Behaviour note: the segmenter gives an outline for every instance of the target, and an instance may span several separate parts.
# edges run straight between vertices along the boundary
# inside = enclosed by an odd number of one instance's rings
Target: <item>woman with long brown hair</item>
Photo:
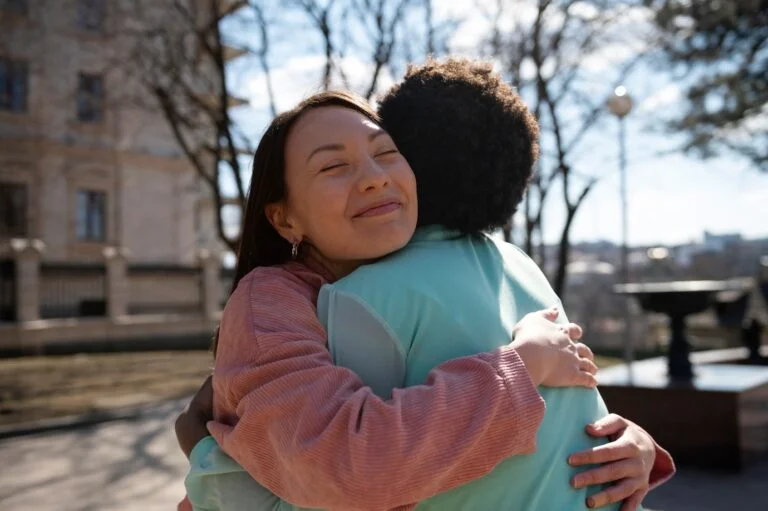
[[[254,182],[276,192],[260,194],[262,203],[247,209],[271,234],[277,248],[271,252],[255,246],[240,251],[240,281],[224,313],[214,379],[216,391],[217,439],[248,473],[276,494],[297,505],[335,509],[384,509],[413,504],[487,474],[503,458],[530,451],[540,416],[538,397],[530,393],[530,385],[594,385],[594,368],[587,349],[570,341],[581,334],[576,325],[561,329],[552,323],[556,313],[535,313],[518,324],[512,346],[493,341],[484,345],[502,346],[493,352],[446,362],[429,373],[425,384],[400,390],[401,383],[377,386],[380,400],[351,372],[330,365],[323,328],[316,319],[315,301],[320,284],[341,278],[361,265],[401,248],[414,233],[416,197],[410,168],[365,102],[339,102],[335,92],[329,96],[317,96],[277,120],[264,137],[254,164],[254,173],[276,172],[279,178],[265,183],[264,176],[254,175]],[[254,508],[255,502],[237,491],[227,492],[220,487],[213,494],[226,509]],[[193,461],[218,464],[200,451],[217,452],[216,443],[209,439],[194,448]],[[276,253],[277,259],[261,259],[254,270],[247,266],[254,255]],[[358,331],[359,345],[370,349],[373,332]],[[273,497],[258,501],[257,510],[283,505]],[[377,359],[370,362],[387,368],[387,352],[374,349]],[[452,205],[464,209],[473,201],[463,198]],[[439,344],[450,345],[454,340],[447,331]],[[514,417],[503,415],[507,404],[515,406]],[[346,336],[350,353],[355,350],[356,339]],[[482,159],[466,165],[466,169],[482,164]],[[461,193],[461,188],[452,184],[445,188]],[[237,465],[224,468],[237,476]],[[653,451],[652,438],[641,437]],[[636,475],[649,478],[642,466]],[[407,385],[424,382],[421,375]],[[506,421],[503,433],[495,428]],[[367,352],[357,350],[358,361]],[[626,430],[639,433],[636,425]],[[438,147],[431,141],[425,149]]]
[[[350,273],[359,266],[404,247],[415,230],[417,214],[416,186],[412,171],[387,133],[380,126],[377,114],[364,100],[346,92],[326,92],[311,97],[275,119],[263,135],[254,159],[251,190],[246,207],[233,292],[225,308],[218,335],[213,383],[215,419],[237,427],[236,439],[228,454],[245,466],[256,467],[251,474],[278,496],[290,495],[292,502],[309,507],[387,509],[418,501],[486,474],[503,458],[532,451],[544,407],[535,385],[594,385],[594,364],[575,350],[568,334],[578,337],[580,330],[574,325],[563,331],[548,320],[555,315],[548,312],[521,324],[515,342],[490,353],[450,361],[436,368],[423,386],[395,390],[389,400],[377,396],[350,370],[334,365],[326,346],[327,337],[316,315],[315,303],[320,286]],[[430,473],[431,484],[423,485],[423,473]]]

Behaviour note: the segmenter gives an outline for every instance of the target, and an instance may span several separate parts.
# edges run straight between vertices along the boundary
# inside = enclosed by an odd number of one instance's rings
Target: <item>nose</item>
[[[358,187],[361,192],[373,190],[388,186],[391,180],[389,173],[376,162],[376,160],[368,156],[360,166],[360,173],[358,181]]]

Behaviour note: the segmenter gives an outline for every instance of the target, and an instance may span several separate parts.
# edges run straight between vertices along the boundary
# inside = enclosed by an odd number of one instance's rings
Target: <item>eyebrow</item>
[[[311,152],[307,158],[306,163],[317,153],[324,151],[338,151],[344,149],[344,145],[340,144],[327,144],[316,148]],[[378,137],[386,134],[385,130],[379,129],[378,130],[368,135],[369,142],[372,141]]]
[[[329,144],[327,145],[319,146],[312,151],[307,158],[306,162],[309,162],[313,156],[317,153],[324,151],[334,151],[343,150],[344,146],[340,144]]]
[[[383,129],[378,129],[378,130],[368,135],[369,142],[380,136],[387,134]]]

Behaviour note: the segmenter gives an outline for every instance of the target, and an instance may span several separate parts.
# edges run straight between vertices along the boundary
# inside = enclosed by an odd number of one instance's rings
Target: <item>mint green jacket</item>
[[[323,287],[318,298],[318,314],[329,334],[329,347],[336,363],[354,370],[381,398],[388,398],[393,388],[421,384],[434,366],[451,359],[492,350],[511,341],[513,326],[527,313],[561,304],[539,268],[517,247],[483,236],[458,236],[435,226],[419,230],[406,248],[375,263],[361,268],[335,283]],[[600,488],[575,490],[568,484],[577,470],[566,464],[568,454],[605,443],[587,436],[583,427],[608,413],[597,390],[580,388],[539,389],[548,407],[537,435],[537,453],[518,456],[503,461],[489,475],[420,503],[418,510],[586,510],[585,498]],[[190,460],[192,468],[185,482],[190,499],[197,510],[296,509],[269,493],[222,452],[211,438],[206,438],[193,450]],[[618,505],[602,509],[619,509]]]

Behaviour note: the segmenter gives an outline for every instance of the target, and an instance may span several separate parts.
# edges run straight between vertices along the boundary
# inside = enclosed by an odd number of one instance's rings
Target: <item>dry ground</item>
[[[212,361],[210,353],[203,351],[169,351],[159,352],[121,353],[28,357],[0,359],[0,426],[95,412],[124,407],[158,402],[193,394],[210,370]],[[614,358],[597,357],[597,364],[604,367],[620,361]]]
[[[203,351],[170,351],[158,352],[88,354],[0,359],[0,426],[157,402],[191,394],[196,390],[211,367],[212,359],[210,353]]]

